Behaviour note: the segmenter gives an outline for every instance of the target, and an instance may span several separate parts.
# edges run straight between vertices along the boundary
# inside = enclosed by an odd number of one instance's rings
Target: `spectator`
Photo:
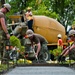
[[[31,7],[28,7],[27,10],[26,14],[27,14],[33,15],[31,9]],[[27,16],[29,15],[25,15]]]
[[[33,23],[33,15],[31,10],[32,9],[28,7],[27,10],[27,12],[25,13],[27,21],[28,29],[34,30],[33,29],[32,27]]]

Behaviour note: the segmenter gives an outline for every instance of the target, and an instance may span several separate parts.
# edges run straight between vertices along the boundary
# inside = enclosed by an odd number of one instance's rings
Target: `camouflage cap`
[[[33,36],[34,32],[30,29],[29,28],[26,32],[26,36],[27,34],[29,38],[30,37]]]
[[[68,36],[74,35],[75,34],[75,30],[70,30]]]
[[[3,7],[7,8],[8,11],[10,11],[11,7],[11,5],[7,3],[3,5],[5,6]]]

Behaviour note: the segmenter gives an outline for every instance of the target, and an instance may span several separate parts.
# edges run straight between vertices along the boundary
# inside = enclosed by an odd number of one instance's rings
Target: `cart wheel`
[[[39,58],[38,56],[39,60],[40,61],[44,61],[42,62],[50,60],[50,55],[48,50],[45,50],[39,53]]]

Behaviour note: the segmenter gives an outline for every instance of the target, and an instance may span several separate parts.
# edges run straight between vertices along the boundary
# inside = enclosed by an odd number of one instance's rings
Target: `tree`
[[[58,15],[59,14],[55,14],[57,13],[50,11],[52,10],[48,10],[48,9],[44,3],[40,3],[42,4],[38,4],[40,5],[36,8],[38,9],[33,10],[33,13],[36,15],[43,15],[57,19],[59,18]]]
[[[10,12],[12,15],[14,13],[25,9],[25,11],[28,6],[29,6],[33,8],[33,10],[32,8],[33,14],[38,15],[44,15],[55,18],[55,19],[58,18],[58,14],[57,14],[51,10],[50,11],[48,6],[49,4],[51,3],[47,3],[51,1],[41,0],[11,0],[9,3],[11,4],[12,8]],[[37,4],[35,3],[38,2]],[[16,8],[15,6],[16,4]],[[38,11],[38,12],[37,13],[37,11]],[[48,5],[47,5],[47,4],[48,4]]]
[[[43,0],[36,0],[36,4],[40,4],[42,1]]]
[[[2,6],[5,2],[5,0],[0,0],[0,7],[2,7]]]
[[[75,4],[74,6],[75,2],[74,0],[73,1],[69,0],[51,0],[51,4],[52,6],[51,7],[55,13],[56,11],[57,15],[58,13],[60,18],[59,21],[60,22],[64,25],[66,30],[67,30],[67,26],[70,25],[72,25],[72,23],[75,18],[74,19],[75,15],[75,12],[74,14],[75,10]]]
[[[4,4],[5,2],[5,0],[1,0],[1,4]]]

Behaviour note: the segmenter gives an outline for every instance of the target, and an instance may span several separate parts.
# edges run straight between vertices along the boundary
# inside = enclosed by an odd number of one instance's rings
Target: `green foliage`
[[[35,15],[43,15],[54,18],[58,18],[58,16],[54,11],[53,13],[50,9],[49,11],[43,2],[42,4],[39,5],[37,10],[34,10],[33,13]]]
[[[20,53],[24,58],[25,55],[25,47],[23,46],[21,46]]]
[[[21,46],[21,51],[24,52],[25,52],[25,47],[23,46]]]
[[[17,50],[23,58],[24,56],[25,50],[25,46],[21,46],[21,43],[19,39],[15,36],[11,36],[10,38],[10,42],[12,46],[16,46],[16,47],[20,49],[18,50]]]
[[[10,42],[12,46],[17,46],[15,47],[21,48],[21,44],[19,39],[15,36],[11,36],[10,38]]]
[[[60,55],[61,51],[61,49],[54,49],[53,52],[53,54],[55,57]]]
[[[44,1],[46,0],[42,1],[39,5],[36,3],[36,0],[30,0],[32,1],[29,0],[25,2],[25,0],[23,3],[23,0],[12,0],[8,3],[10,3],[12,7],[11,10],[7,15],[8,16],[13,14],[17,12],[20,12],[22,10],[26,10],[27,7],[32,7],[33,8],[32,11],[34,15],[43,15],[57,19],[60,17],[58,16],[60,15],[56,14],[56,12],[52,12],[54,11],[50,10],[50,6],[48,6],[50,3],[50,1]],[[16,4],[16,8],[15,6]],[[27,4],[25,4],[25,3],[26,3]],[[26,8],[25,6],[26,5]]]
[[[50,49],[50,54],[53,54],[55,59],[57,59],[57,58],[61,53],[62,52],[61,49],[55,48],[57,49],[51,50]]]
[[[0,72],[4,71],[5,70],[6,71],[8,67],[7,66],[7,65],[0,64]]]
[[[11,15],[22,10],[26,9],[28,7],[32,7],[33,8],[32,11],[34,15],[43,15],[57,19],[62,25],[64,25],[66,30],[67,30],[67,26],[70,25],[72,25],[72,23],[75,19],[74,16],[75,18],[75,0],[71,1],[72,0],[41,0],[41,2],[39,3],[36,2],[36,0],[10,0],[9,4],[10,3],[12,7],[12,8],[10,12],[8,13],[8,17],[11,13]],[[7,0],[6,0],[7,2],[9,1]]]
[[[73,21],[72,25],[75,25],[75,21]]]

